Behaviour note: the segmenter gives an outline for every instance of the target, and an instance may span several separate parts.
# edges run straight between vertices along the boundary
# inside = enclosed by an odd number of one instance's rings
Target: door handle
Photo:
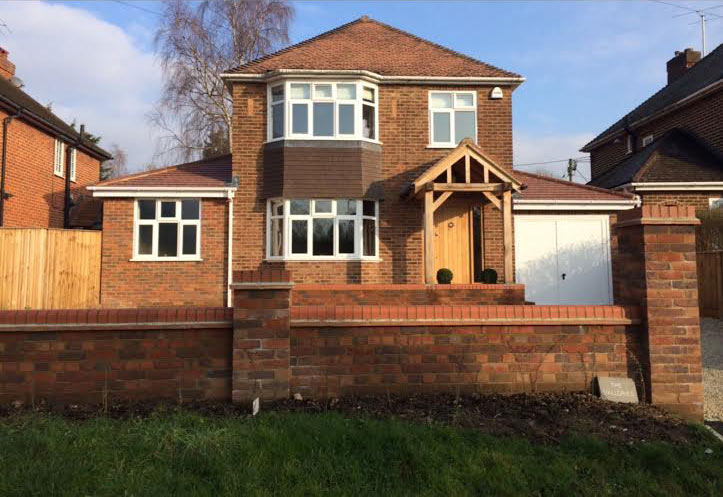
[[[562,273],[561,278],[562,276],[562,280],[565,280],[566,278],[566,273]]]

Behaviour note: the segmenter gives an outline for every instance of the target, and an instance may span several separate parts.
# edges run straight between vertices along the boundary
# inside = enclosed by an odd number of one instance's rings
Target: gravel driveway
[[[705,402],[704,409],[704,416],[706,421],[723,421],[723,320],[702,317],[701,324],[703,374]]]

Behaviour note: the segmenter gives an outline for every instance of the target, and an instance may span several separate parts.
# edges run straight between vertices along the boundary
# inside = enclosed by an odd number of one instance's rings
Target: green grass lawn
[[[337,414],[264,414],[256,418],[202,416],[198,414],[165,412],[145,418],[118,420],[104,418],[76,421],[41,414],[0,418],[0,496],[62,495],[75,496],[136,496],[359,495],[391,496],[398,495],[562,495],[666,495],[723,495],[723,447],[701,431],[698,443],[682,446],[654,443],[614,445],[582,436],[563,438],[559,444],[543,445],[512,438],[495,438],[470,429],[344,416]],[[705,448],[713,448],[713,454],[705,454]]]

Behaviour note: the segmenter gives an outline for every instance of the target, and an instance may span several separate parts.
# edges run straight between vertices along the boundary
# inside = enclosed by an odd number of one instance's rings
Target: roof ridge
[[[634,195],[627,193],[614,191],[609,189],[586,184],[577,183],[556,178],[550,177],[544,175],[515,170],[519,174],[533,177],[542,180],[579,188],[585,190],[594,191],[622,197],[629,199],[634,197]]]

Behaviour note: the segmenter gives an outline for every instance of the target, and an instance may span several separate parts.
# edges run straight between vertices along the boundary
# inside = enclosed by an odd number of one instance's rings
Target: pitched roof
[[[57,133],[65,135],[73,139],[80,139],[80,133],[75,129],[57,116],[45,106],[34,99],[22,90],[14,85],[7,79],[0,77],[0,102],[4,101],[8,103],[13,107],[21,107],[24,114],[28,114],[47,126],[54,128]],[[111,159],[112,155],[89,140],[83,139],[82,146],[88,151],[104,159]]]
[[[686,131],[676,128],[667,132],[646,147],[632,154],[608,171],[592,180],[589,184],[606,188],[612,188],[632,182],[673,182],[688,181],[692,182],[723,181],[723,158],[694,135]]]
[[[518,74],[503,70],[383,23],[364,16],[356,20],[228,71],[228,73],[260,73],[282,69],[349,70],[366,70],[388,76],[474,77],[507,77],[520,78]]]
[[[220,187],[229,186],[232,180],[232,168],[231,153],[221,156],[139,173],[104,181],[94,185],[98,187]]]
[[[618,202],[621,200],[631,200],[635,197],[631,194],[613,191],[588,185],[584,185],[560,179],[515,170],[515,174],[524,182],[527,187],[518,194],[520,199],[525,200],[560,200],[605,201]]]
[[[721,44],[677,79],[660,90],[612,125],[584,146],[581,151],[589,151],[590,145],[625,128],[626,124],[630,124],[647,117],[723,79],[723,44]]]

